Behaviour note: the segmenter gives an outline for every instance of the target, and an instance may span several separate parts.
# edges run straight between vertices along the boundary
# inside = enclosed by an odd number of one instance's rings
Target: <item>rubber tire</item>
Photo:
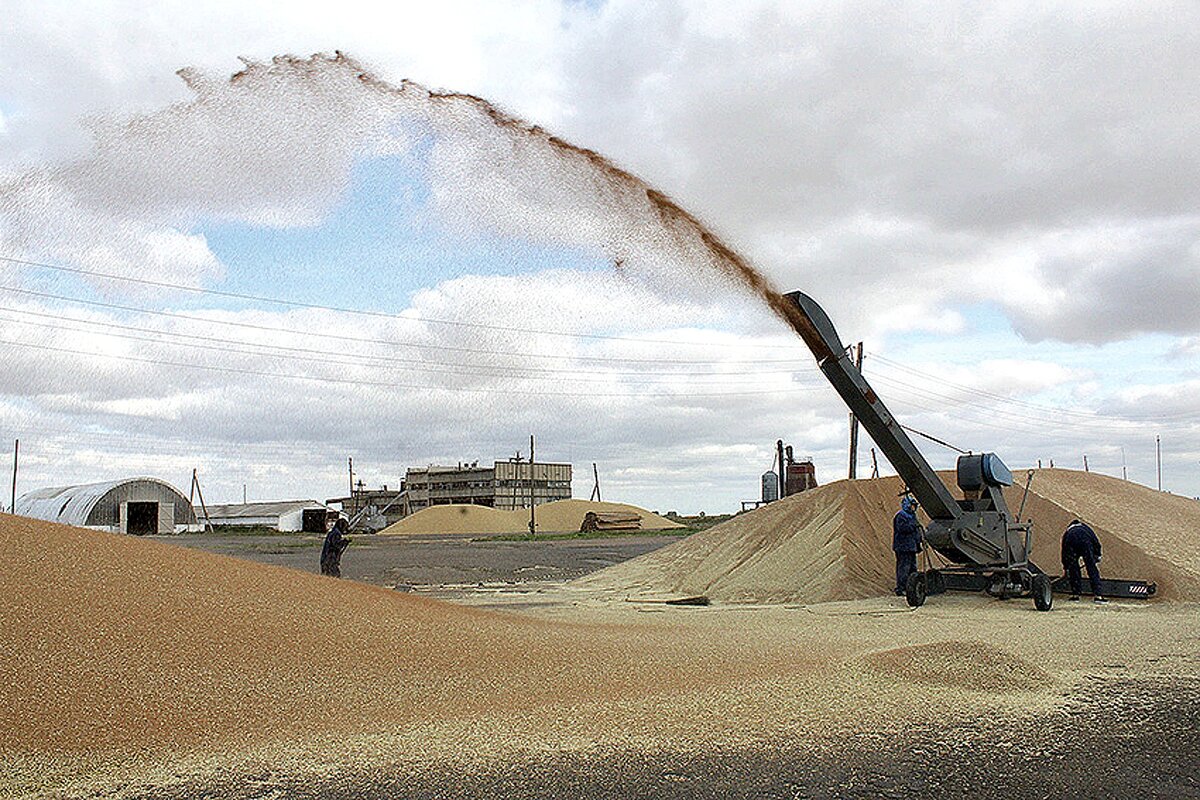
[[[945,576],[939,570],[935,569],[925,571],[927,592],[928,595],[937,595],[946,592]]]
[[[907,580],[905,594],[908,605],[914,608],[922,606],[926,600],[927,594],[927,588],[924,574],[915,571]]]
[[[1051,611],[1053,604],[1053,598],[1052,583],[1050,577],[1043,573],[1033,576],[1031,591],[1033,595],[1035,606],[1038,611]]]

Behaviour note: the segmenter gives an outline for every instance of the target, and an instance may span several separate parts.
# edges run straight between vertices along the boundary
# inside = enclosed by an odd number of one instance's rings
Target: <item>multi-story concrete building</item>
[[[532,466],[526,461],[495,461],[492,466],[479,466],[478,462],[453,466],[433,466],[408,469],[402,488],[402,504],[404,516],[435,505],[456,504],[471,504],[510,510],[571,498],[572,468],[570,464],[535,462]]]

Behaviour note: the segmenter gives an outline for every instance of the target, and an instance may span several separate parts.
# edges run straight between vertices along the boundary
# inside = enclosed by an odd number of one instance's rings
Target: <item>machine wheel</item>
[[[925,572],[926,580],[927,594],[932,595],[943,594],[946,590],[945,578],[942,572],[936,569],[930,569]]]
[[[1047,611],[1051,610],[1053,603],[1053,596],[1051,578],[1047,575],[1043,573],[1034,576],[1032,580],[1032,587],[1031,589],[1034,599],[1035,606],[1038,611]]]
[[[916,572],[909,576],[906,586],[906,598],[908,605],[915,608],[923,605],[927,596],[927,588],[925,576],[921,572]]]

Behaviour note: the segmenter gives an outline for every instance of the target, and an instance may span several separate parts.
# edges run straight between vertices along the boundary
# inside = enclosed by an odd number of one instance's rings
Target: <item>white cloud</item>
[[[753,495],[777,437],[816,457],[821,479],[843,475],[845,411],[793,337],[731,282],[717,279],[689,226],[651,223],[657,214],[635,181],[605,179],[586,155],[494,127],[478,105],[365,89],[354,66],[268,60],[274,53],[351,51],[392,84],[403,78],[485,96],[584,147],[593,147],[671,195],[748,255],[780,289],[804,289],[825,306],[847,342],[868,339],[871,348],[923,337],[968,350],[978,365],[933,372],[1005,399],[966,397],[930,381],[885,390],[913,426],[1004,453],[1010,464],[1128,447],[1132,467],[1153,423],[1116,424],[1071,413],[1092,410],[1121,417],[1143,402],[1169,416],[1182,453],[1200,438],[1178,395],[1114,396],[1114,385],[1137,371],[1129,359],[1097,373],[1046,342],[1113,342],[1154,332],[1177,344],[1173,377],[1195,372],[1200,185],[1194,54],[1200,47],[1195,5],[1179,3],[1033,6],[641,3],[615,0],[593,9],[544,2],[509,4],[462,2],[357,9],[298,4],[284,16],[254,4],[72,7],[13,2],[0,35],[0,103],[17,109],[0,141],[0,248],[16,254],[193,285],[218,283],[225,271],[194,226],[210,218],[283,228],[318,224],[346,189],[356,156],[407,147],[415,120],[439,135],[430,165],[438,211],[473,233],[485,228],[597,250],[625,264],[613,275],[544,274],[429,282],[407,313],[494,325],[492,329],[346,317],[321,312],[207,311],[208,328],[150,317],[95,317],[174,333],[222,330],[217,338],[330,350],[344,363],[218,351],[0,324],[10,341],[309,377],[309,382],[7,347],[12,366],[2,383],[13,428],[37,432],[49,452],[40,474],[94,478],[111,446],[150,466],[202,459],[215,475],[279,473],[278,494],[295,483],[320,496],[350,449],[393,481],[405,463],[490,457],[518,448],[533,429],[556,457],[603,461],[634,501],[688,508],[679,492],[725,505]],[[218,319],[404,339],[415,346],[374,347],[219,326]],[[1034,347],[1006,341],[1007,353],[981,346],[972,308],[999,308]],[[712,364],[691,378],[664,364],[588,362],[585,357],[666,358],[701,351]],[[630,336],[636,341],[537,336],[498,329],[508,326]],[[231,83],[239,54],[267,60]],[[788,357],[797,370],[750,365]],[[1028,407],[1066,399],[1064,414]],[[414,358],[427,369],[407,372],[397,358]],[[191,89],[171,74],[188,65]],[[931,451],[939,467],[953,455]]]

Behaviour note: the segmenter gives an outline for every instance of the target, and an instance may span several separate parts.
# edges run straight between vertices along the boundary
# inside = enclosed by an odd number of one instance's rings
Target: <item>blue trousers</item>
[[[1087,572],[1093,595],[1098,596],[1102,594],[1100,590],[1100,575],[1094,555],[1089,551],[1064,560],[1063,565],[1068,576],[1072,594],[1077,595],[1081,594],[1082,582],[1080,561],[1081,557]]]
[[[913,573],[917,571],[917,552],[896,552],[896,585],[895,590],[896,594],[900,594],[904,593],[909,576]]]

